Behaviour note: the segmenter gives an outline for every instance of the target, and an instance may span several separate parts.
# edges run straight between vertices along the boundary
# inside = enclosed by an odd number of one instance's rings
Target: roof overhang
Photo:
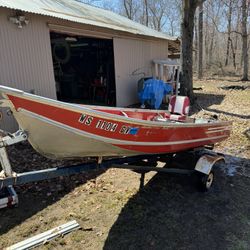
[[[110,11],[95,7],[72,0],[5,0],[0,0],[0,7],[3,7],[20,11],[67,20],[68,21],[104,28],[112,30],[131,34],[141,36],[149,37],[156,39],[162,39],[175,42],[178,39],[161,32],[157,31],[135,22],[127,18]]]

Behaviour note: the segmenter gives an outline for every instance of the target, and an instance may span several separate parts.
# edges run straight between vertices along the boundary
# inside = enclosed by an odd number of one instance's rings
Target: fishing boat
[[[187,107],[178,104],[176,99],[181,98],[184,105],[187,99],[184,97],[173,97],[174,104],[168,110],[152,110],[125,108],[120,108],[73,104],[58,101],[32,94],[16,89],[0,85],[1,103],[1,107],[9,107],[21,130],[27,133],[29,142],[36,151],[49,158],[63,159],[64,158],[73,158],[89,156],[128,156],[148,154],[157,154],[174,153],[213,144],[224,140],[230,136],[231,122],[223,121],[188,118],[187,113]],[[178,110],[183,109],[183,111],[175,112],[175,105]]]

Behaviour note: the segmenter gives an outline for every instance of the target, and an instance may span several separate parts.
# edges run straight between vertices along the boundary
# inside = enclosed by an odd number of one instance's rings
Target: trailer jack
[[[0,171],[0,180],[8,177],[12,177],[15,178],[16,174],[12,169],[8,156],[6,149],[6,146],[8,146],[27,140],[28,136],[27,135],[24,131],[20,130],[18,130],[18,131],[12,134],[8,133],[7,134],[6,136],[0,138],[0,161],[2,169],[2,171]],[[0,188],[0,208],[10,207],[15,206],[17,206],[18,202],[18,197],[12,185],[4,186],[1,183]]]
[[[11,166],[6,149],[6,146],[8,146],[24,141],[26,141],[28,137],[27,133],[21,130],[18,130],[18,131],[12,134],[8,133],[8,135],[0,138],[0,162],[2,167],[2,171],[0,173],[0,179],[6,177],[15,176],[16,174],[17,173],[13,172]]]

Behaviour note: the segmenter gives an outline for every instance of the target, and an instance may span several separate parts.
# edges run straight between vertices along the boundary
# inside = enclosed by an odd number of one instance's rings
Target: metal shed
[[[144,75],[149,76],[154,75],[152,61],[154,59],[166,59],[170,53],[178,51],[179,43],[176,38],[151,29],[112,12],[71,0],[0,0],[0,84],[17,88],[49,98],[66,100],[65,96],[60,98],[63,94],[62,88],[58,88],[56,83],[58,76],[55,72],[61,67],[63,71],[67,71],[67,78],[63,79],[64,83],[69,77],[72,82],[77,78],[70,78],[71,73],[67,64],[58,66],[54,59],[53,49],[56,43],[63,40],[74,49],[75,65],[79,65],[79,71],[86,70],[86,63],[89,59],[89,64],[94,63],[96,59],[91,60],[91,54],[96,53],[94,58],[103,58],[96,67],[96,73],[100,79],[92,79],[93,87],[84,90],[84,83],[82,91],[90,97],[95,99],[96,85],[101,84],[108,87],[109,82],[113,82],[114,101],[107,100],[107,105],[126,106],[137,102],[137,81]],[[4,117],[0,123],[0,127],[12,131],[16,129],[16,125],[12,118],[4,113]],[[64,95],[70,92],[77,97],[73,101],[80,98],[81,90],[72,87],[72,91],[66,88]],[[104,70],[114,72],[110,78],[102,76]],[[79,50],[80,43],[82,47],[92,48],[91,52],[86,53],[86,49]],[[80,62],[80,53],[85,59],[85,65]],[[109,58],[111,62],[108,68],[106,58]],[[86,82],[85,78],[78,81]]]

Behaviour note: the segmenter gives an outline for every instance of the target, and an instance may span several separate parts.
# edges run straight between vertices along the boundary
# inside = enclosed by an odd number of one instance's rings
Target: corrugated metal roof
[[[64,19],[70,21],[106,28],[130,33],[169,40],[176,40],[176,37],[172,37],[167,35],[167,34],[156,31],[138,23],[134,22],[129,19],[107,10],[81,3],[74,0],[0,0],[0,7],[4,7],[31,13],[49,16]]]

